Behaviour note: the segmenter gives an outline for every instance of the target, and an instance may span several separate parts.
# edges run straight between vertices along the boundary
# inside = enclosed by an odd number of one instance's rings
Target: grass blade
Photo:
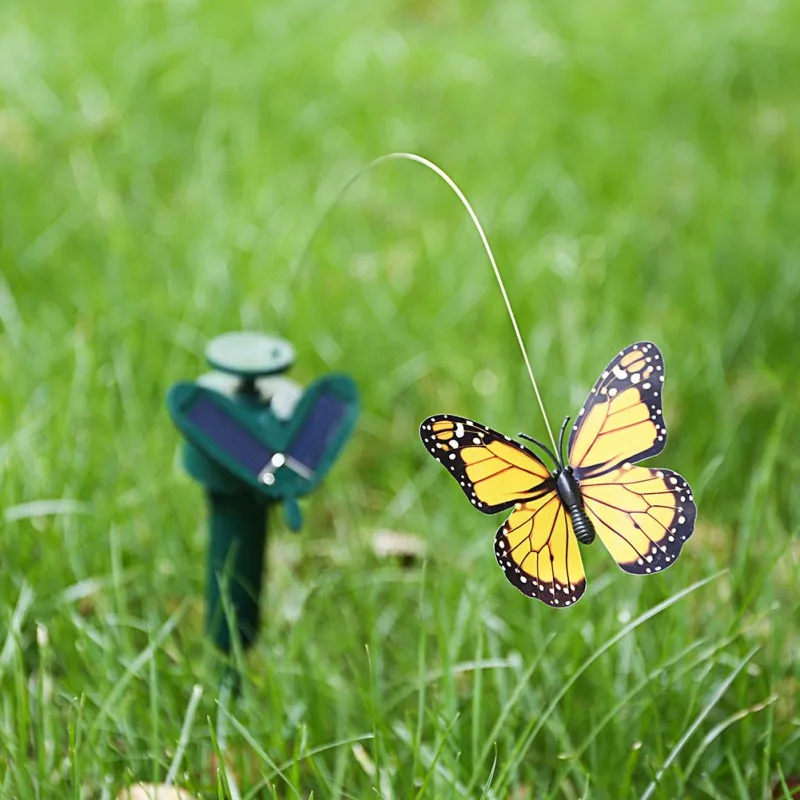
[[[758,651],[760,647],[754,647],[736,666],[715,692],[711,698],[694,720],[680,739],[671,750],[661,769],[657,773],[654,779],[642,795],[641,800],[647,800],[651,797],[664,774],[676,759],[685,745],[706,717],[722,697],[734,680]]]
[[[578,679],[593,663],[618,642],[646,622],[690,595],[728,572],[724,570],[694,583],[645,612],[630,622],[588,657],[568,678],[541,715],[529,725],[528,729],[509,758],[498,780],[499,785],[504,788],[514,764],[518,763],[531,746],[540,731],[561,700]]]

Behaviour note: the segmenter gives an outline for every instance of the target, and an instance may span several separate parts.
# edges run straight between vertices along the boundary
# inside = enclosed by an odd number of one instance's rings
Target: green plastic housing
[[[299,529],[302,521],[297,499],[313,491],[329,471],[353,430],[358,412],[358,395],[354,382],[345,374],[332,374],[316,380],[305,391],[288,422],[278,419],[256,393],[246,391],[231,397],[204,386],[188,382],[177,383],[168,393],[167,404],[173,421],[186,438],[183,456],[187,472],[205,488],[209,511],[209,538],[206,591],[206,632],[224,654],[231,652],[233,637],[227,620],[231,612],[235,618],[237,634],[245,650],[253,644],[259,627],[259,609],[264,570],[268,517],[273,507],[282,503],[287,522],[293,530]],[[222,447],[189,417],[188,411],[200,399],[210,400],[231,420],[275,453],[285,452],[302,429],[317,398],[323,392],[334,395],[344,404],[345,412],[336,429],[330,437],[312,475],[303,476],[285,467],[276,469],[272,485],[265,484],[233,454]]]

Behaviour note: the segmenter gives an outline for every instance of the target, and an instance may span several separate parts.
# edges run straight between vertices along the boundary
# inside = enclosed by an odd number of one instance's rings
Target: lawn
[[[170,0],[3,2],[0,9],[0,795],[4,798],[114,798],[123,785],[170,778],[199,797],[227,796],[217,754],[223,748],[242,797],[313,798],[762,798],[800,772],[800,601],[798,353],[800,293],[800,6],[793,0],[553,1],[343,3]],[[493,245],[554,427],[577,410],[609,357],[632,341],[652,338],[664,351],[668,375],[663,405],[671,441],[657,461],[689,479],[699,507],[699,525],[674,568],[652,579],[626,576],[597,544],[583,550],[589,589],[575,608],[557,611],[524,597],[507,582],[492,555],[497,519],[478,514],[426,453],[416,432],[423,417],[442,411],[475,418],[506,432],[547,436],[502,299],[474,226],[448,186],[417,163],[385,162],[337,193],[372,158],[394,150],[418,152],[446,168],[470,199]],[[206,520],[202,494],[181,469],[180,439],[166,412],[169,386],[204,372],[204,345],[214,334],[243,328],[282,333],[297,348],[296,380],[344,369],[358,382],[363,406],[355,436],[321,491],[302,503],[306,527],[296,536],[272,516],[262,636],[240,663],[245,673],[242,697],[221,712],[215,656],[203,633]],[[426,543],[427,558],[409,567],[373,554],[373,535],[383,529],[414,534]]]

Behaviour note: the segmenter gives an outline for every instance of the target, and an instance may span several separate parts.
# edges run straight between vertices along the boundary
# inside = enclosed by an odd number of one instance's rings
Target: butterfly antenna
[[[562,468],[566,465],[566,459],[564,451],[564,438],[565,432],[570,421],[570,417],[568,415],[562,424],[559,437],[559,453],[561,457],[560,466],[561,464]]]
[[[556,466],[556,467],[560,466],[559,460],[551,450],[545,444],[534,438],[524,433],[518,433],[519,437],[527,440],[535,444],[541,448],[544,452],[548,454]]]
[[[482,225],[467,198],[449,175],[432,161],[413,153],[397,152],[383,155],[371,161],[350,177],[334,196],[315,224],[305,244],[290,268],[287,289],[277,314],[279,328],[282,329],[288,313],[294,293],[293,289],[302,264],[316,234],[345,191],[363,174],[382,163],[394,160],[406,160],[420,164],[432,171],[444,181],[456,195],[468,213],[479,235],[495,275],[513,327],[527,370],[553,449],[557,449],[554,436],[523,340],[501,275]]]

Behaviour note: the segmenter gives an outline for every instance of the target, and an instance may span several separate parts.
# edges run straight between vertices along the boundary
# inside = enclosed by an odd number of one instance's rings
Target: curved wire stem
[[[342,194],[364,173],[385,162],[392,160],[405,160],[414,162],[426,167],[442,179],[456,195],[468,213],[481,239],[483,246],[496,278],[511,321],[548,434],[554,450],[558,450],[556,443],[525,345],[503,280],[484,230],[474,210],[464,194],[455,182],[446,172],[433,162],[414,153],[394,152],[377,157],[356,172],[338,191],[316,223],[306,243],[293,263],[290,273],[290,289],[284,307],[279,313],[279,317],[284,318],[290,304],[292,295],[291,288],[298,275],[307,253],[320,227],[337,203]]]

